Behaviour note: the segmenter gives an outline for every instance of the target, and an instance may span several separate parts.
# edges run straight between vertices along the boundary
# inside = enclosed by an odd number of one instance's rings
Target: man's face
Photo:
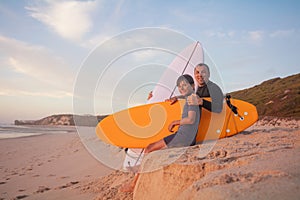
[[[208,69],[204,66],[196,66],[194,70],[194,77],[197,82],[199,86],[203,86],[204,85],[208,82],[210,75]]]
[[[185,81],[181,81],[179,85],[178,84],[178,89],[181,95],[185,96],[190,95],[193,91],[193,89],[191,85]]]

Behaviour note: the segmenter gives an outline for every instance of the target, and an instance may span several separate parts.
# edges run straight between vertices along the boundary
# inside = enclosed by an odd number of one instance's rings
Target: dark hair
[[[183,81],[187,82],[188,83],[191,85],[195,84],[194,83],[194,81],[192,77],[193,76],[187,75],[189,74],[185,74],[180,76],[179,76],[177,80],[177,86],[179,86],[179,84]]]
[[[202,66],[206,67],[210,75],[210,70],[208,65],[204,63],[198,63],[200,64],[196,65],[196,67],[199,66],[201,67]]]

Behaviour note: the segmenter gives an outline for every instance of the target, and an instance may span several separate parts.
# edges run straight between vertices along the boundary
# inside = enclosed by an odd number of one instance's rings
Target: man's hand
[[[201,98],[196,94],[193,94],[187,97],[187,101],[188,105],[203,105],[203,99]]]

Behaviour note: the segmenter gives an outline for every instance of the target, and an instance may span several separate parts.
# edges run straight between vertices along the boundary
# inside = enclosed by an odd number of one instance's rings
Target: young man
[[[197,93],[192,95],[187,98],[187,101],[189,105],[198,105],[212,112],[214,112],[218,113],[222,112],[224,95],[222,91],[218,85],[209,80],[210,76],[210,71],[208,65],[204,64],[205,63],[200,63],[195,67],[194,72],[194,77],[198,84],[198,87],[196,92]],[[204,99],[202,98],[205,97],[211,97],[211,102]]]
[[[203,63],[199,63],[194,69],[194,77],[198,84],[198,87],[195,94],[190,95],[187,99],[188,104],[191,105],[199,105],[200,109],[200,114],[201,112],[201,108],[204,108],[212,112],[218,113],[222,112],[224,95],[222,91],[218,85],[209,80],[210,76],[210,71],[208,65],[207,65]],[[182,98],[182,96],[178,96],[178,97],[175,96],[170,99],[166,100],[171,102],[172,103],[176,102],[178,98]],[[210,97],[212,101],[208,101],[204,99],[203,98],[205,97]]]
[[[172,133],[175,126],[179,126],[178,131],[175,133],[147,146],[145,150],[145,154],[149,153],[153,151],[162,149],[170,147],[177,147],[194,145],[196,142],[196,138],[200,116],[199,107],[198,105],[188,105],[186,101],[183,109],[182,116],[180,120],[175,120],[169,125],[168,130]],[[181,76],[177,80],[177,85],[178,89],[182,96],[186,98],[191,95],[194,91],[194,83],[193,78],[189,75],[186,74]],[[136,174],[133,180],[130,184],[124,185],[121,189],[121,191],[126,192],[131,192],[134,188],[140,174]]]

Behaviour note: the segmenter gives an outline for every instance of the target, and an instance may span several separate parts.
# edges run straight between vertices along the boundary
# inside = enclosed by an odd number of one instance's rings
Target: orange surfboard
[[[174,120],[181,119],[181,115],[185,100],[181,100],[172,105],[168,102],[163,102],[148,104],[127,109],[108,116],[98,123],[96,129],[96,133],[99,138],[106,143],[125,148],[145,148],[150,144],[159,140],[173,133],[168,131],[168,125]],[[244,101],[234,99],[230,99],[231,104],[236,108],[236,115],[224,100],[222,113],[213,113],[202,108],[202,113],[201,120],[199,124],[196,141],[200,142],[208,140],[213,140],[234,135],[246,129],[255,123],[258,119],[257,111],[255,106]]]

